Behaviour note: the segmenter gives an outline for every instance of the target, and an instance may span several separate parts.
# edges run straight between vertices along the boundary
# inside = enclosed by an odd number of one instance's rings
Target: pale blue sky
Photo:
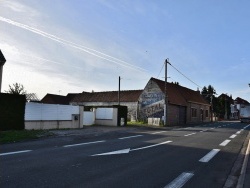
[[[166,58],[178,69],[201,87],[211,84],[216,90],[218,94],[225,93],[232,94],[233,98],[240,97],[250,101],[250,62],[250,2],[246,0],[237,1],[227,0],[209,0],[205,1],[195,0],[184,1],[162,0],[155,1],[145,0],[45,0],[14,0],[8,1],[0,0],[0,48],[6,57],[7,61],[4,67],[2,90],[7,90],[9,84],[17,82],[22,83],[29,93],[35,92],[41,98],[47,93],[63,94],[86,91],[99,91],[118,90],[118,77],[122,76],[121,89],[143,89],[150,77],[157,77]],[[197,86],[188,80],[171,67],[168,67],[168,81],[177,81],[183,86],[196,90]],[[164,69],[158,78],[164,80]]]

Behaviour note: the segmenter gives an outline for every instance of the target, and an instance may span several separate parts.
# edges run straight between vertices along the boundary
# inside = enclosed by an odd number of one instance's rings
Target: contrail
[[[13,25],[27,30],[42,36],[48,38],[52,40],[60,43],[64,45],[67,45],[77,49],[85,52],[92,55],[108,61],[125,67],[143,72],[147,72],[147,70],[137,66],[135,66],[124,61],[106,54],[96,50],[80,45],[77,44],[66,40],[45,32],[29,26],[24,24],[13,21],[0,16],[0,21],[2,21]]]

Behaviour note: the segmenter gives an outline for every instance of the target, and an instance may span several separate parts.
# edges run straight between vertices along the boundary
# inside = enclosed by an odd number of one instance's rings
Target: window
[[[207,118],[209,114],[208,115],[208,110],[207,111],[206,109],[205,114]]]
[[[193,108],[191,108],[191,116],[193,117],[197,117],[197,109]]]

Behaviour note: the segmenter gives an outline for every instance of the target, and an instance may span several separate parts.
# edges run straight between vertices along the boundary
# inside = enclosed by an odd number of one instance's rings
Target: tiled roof
[[[4,56],[1,51],[0,49],[0,66],[3,66],[5,64],[6,60]]]
[[[107,91],[105,92],[91,92],[93,93],[85,92],[81,93],[76,96],[71,102],[118,102],[118,91]],[[139,97],[143,90],[127,90],[125,91],[120,91],[120,102],[137,102],[139,98]]]
[[[209,105],[209,103],[201,96],[199,91],[195,91],[179,85],[171,83],[167,83],[167,91],[168,99],[169,103],[183,106],[187,106],[187,102],[191,102],[204,104]],[[159,86],[163,93],[164,91],[165,93],[165,81],[160,80],[155,78],[151,78],[151,80],[155,82]]]
[[[243,99],[239,97],[238,96],[235,100],[237,104],[250,104],[248,101]]]
[[[41,101],[41,103],[52,104],[69,104],[69,102],[79,93],[70,93],[66,96],[51,94],[46,94],[44,98]]]

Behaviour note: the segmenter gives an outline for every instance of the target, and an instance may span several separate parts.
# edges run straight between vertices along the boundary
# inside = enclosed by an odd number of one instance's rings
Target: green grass
[[[0,143],[10,143],[22,141],[24,140],[35,139],[45,136],[49,136],[52,134],[48,131],[44,130],[16,130],[14,131],[1,131],[0,134]]]

